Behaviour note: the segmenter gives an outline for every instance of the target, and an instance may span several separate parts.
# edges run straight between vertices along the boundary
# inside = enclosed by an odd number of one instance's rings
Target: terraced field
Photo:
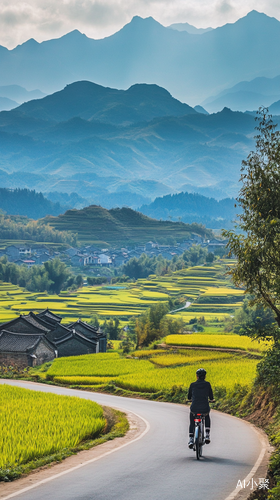
[[[174,346],[201,347],[214,348],[233,349],[263,353],[262,352],[266,351],[269,346],[269,342],[254,341],[250,338],[245,336],[234,335],[217,335],[213,334],[209,335],[193,334],[191,335],[170,335],[166,337],[165,341],[167,345]]]
[[[159,391],[169,391],[175,386],[187,388],[194,379],[197,368],[203,366],[207,372],[207,378],[211,383],[214,389],[223,388],[230,390],[237,384],[249,386],[255,377],[257,360],[234,354],[206,351],[189,350],[177,353],[167,352],[145,351],[146,359],[140,357],[138,352],[134,353],[135,359],[125,359],[107,354],[108,360],[104,357],[100,358],[98,354],[79,356],[79,363],[74,363],[71,358],[62,358],[55,360],[47,373],[47,378],[60,384],[91,388],[95,390],[105,388],[110,384],[123,389],[139,392],[157,393]]]
[[[63,322],[68,322],[78,318],[88,320],[94,313],[105,319],[111,316],[117,316],[125,323],[130,317],[139,315],[148,307],[155,303],[162,301],[167,301],[169,297],[181,299],[183,304],[187,301],[191,302],[191,306],[172,314],[173,317],[181,317],[186,324],[192,318],[203,316],[208,321],[221,320],[233,313],[235,309],[242,304],[243,296],[243,291],[232,287],[224,278],[225,265],[232,261],[222,261],[212,266],[199,266],[181,270],[166,276],[160,277],[153,275],[146,279],[140,279],[134,283],[113,287],[108,286],[84,287],[73,293],[62,293],[58,296],[45,293],[31,293],[9,283],[0,283],[0,322],[8,321],[20,314],[27,314],[30,310],[39,311],[48,307],[63,318]]]

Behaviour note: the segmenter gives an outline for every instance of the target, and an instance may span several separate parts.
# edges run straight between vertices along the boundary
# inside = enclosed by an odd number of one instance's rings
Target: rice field
[[[187,365],[192,364],[198,362],[202,362],[217,359],[222,359],[226,360],[228,359],[232,359],[232,355],[227,353],[219,354],[217,357],[217,352],[207,351],[203,351],[199,352],[190,350],[183,354],[167,354],[160,356],[152,357],[148,359],[154,364],[159,367],[165,367],[183,365]]]
[[[61,358],[56,360],[46,374],[48,378],[52,378],[55,382],[65,384],[91,388],[98,390],[112,383],[117,387],[138,392],[149,392],[168,391],[175,385],[187,388],[195,378],[195,371],[202,366],[207,370],[207,378],[214,388],[224,387],[228,389],[233,388],[235,384],[250,385],[255,377],[258,360],[249,359],[245,356],[214,351],[191,350],[182,350],[176,354],[167,352],[154,355],[155,351],[145,351],[147,356],[136,356],[136,359],[123,359],[118,356],[102,361],[94,360],[99,355],[93,355],[80,356],[79,366],[72,362],[70,358]]]
[[[221,348],[238,349],[247,351],[264,352],[268,347],[268,342],[253,341],[251,338],[245,336],[233,335],[223,335],[221,334],[217,335],[213,334],[209,335],[205,334],[191,334],[189,335],[171,335],[166,337],[165,341],[167,345],[186,346],[206,347]]]
[[[63,292],[58,296],[45,293],[31,293],[13,284],[0,282],[0,322],[6,322],[21,314],[28,314],[31,309],[36,313],[48,307],[63,318],[63,322],[67,323],[79,318],[87,321],[96,313],[103,320],[109,317],[115,316],[125,323],[132,317],[140,314],[153,304],[173,298],[182,299],[182,306],[185,300],[191,302],[191,306],[172,315],[174,317],[180,317],[187,323],[190,319],[203,315],[207,321],[222,320],[231,314],[242,302],[244,294],[242,290],[236,289],[223,276],[228,261],[224,260],[211,266],[198,266],[182,270],[160,277],[153,275],[146,279],[139,279],[135,282],[112,287],[108,286],[87,286],[80,289],[76,292]]]
[[[0,459],[0,467],[20,465],[44,456],[50,455],[65,448],[73,448],[83,441],[96,436],[104,429],[105,421],[102,408],[96,403],[78,398],[38,392],[5,385],[0,385],[0,418],[1,422],[0,445],[1,452]]]
[[[127,375],[118,377],[116,384],[123,388],[138,392],[155,392],[169,390],[174,386],[181,386],[184,388],[188,388],[191,382],[196,380],[195,375],[196,369],[201,366],[196,363],[182,367],[153,369],[155,370],[149,373],[149,377],[144,374],[134,373]],[[252,382],[256,373],[256,367],[257,361],[253,360],[233,359],[223,360],[207,361],[203,362],[203,366],[207,372],[207,380],[209,380],[214,390],[224,386],[227,390],[233,388],[235,384],[239,384],[249,386]]]

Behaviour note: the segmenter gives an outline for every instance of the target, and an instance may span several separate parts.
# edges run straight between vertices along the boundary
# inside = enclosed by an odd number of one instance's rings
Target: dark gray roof
[[[4,330],[0,333],[0,352],[24,352],[29,353],[33,351],[37,346],[41,341],[55,352],[55,344],[50,341],[46,338],[44,334],[30,334],[11,332]]]
[[[46,333],[50,331],[52,329],[49,327],[43,326],[41,322],[37,321],[35,317],[32,315],[27,315],[29,316],[24,316],[24,319],[34,326],[35,327],[42,331]]]
[[[0,352],[26,352],[31,350],[35,348],[40,341],[44,337],[43,335],[21,334],[10,332],[4,330],[0,334]]]
[[[98,330],[98,328],[94,326],[88,324],[79,319],[77,321],[72,323],[67,326],[70,328],[77,328],[80,326],[91,332],[96,334]]]
[[[47,320],[48,319],[53,321],[60,322],[62,319],[63,318],[59,316],[47,309],[43,311],[39,313],[38,312],[38,316],[42,318],[42,320],[45,316]]]
[[[28,330],[28,334],[45,334],[51,330],[49,329],[48,329],[38,322],[30,317],[31,316],[24,316],[20,315],[20,316],[8,322],[1,324],[0,325],[0,331],[4,330],[9,331],[13,331],[15,325],[17,325],[21,323],[22,332],[18,332],[21,333],[25,333],[24,330],[30,328],[30,333]],[[35,328],[35,333],[34,331]]]
[[[65,335],[65,336],[58,339],[55,339],[55,345],[58,346],[71,339],[74,338],[83,342],[84,343],[90,344],[96,346],[98,342],[93,339],[90,339],[82,334],[78,332],[73,329],[72,331]]]

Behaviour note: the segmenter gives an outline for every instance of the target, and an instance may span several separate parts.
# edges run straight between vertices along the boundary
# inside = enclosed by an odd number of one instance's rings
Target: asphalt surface
[[[212,427],[211,432],[211,443],[203,448],[203,458],[197,462],[194,451],[187,449],[189,408],[182,405],[155,402],[80,391],[40,384],[31,384],[19,381],[0,381],[0,383],[6,383],[44,392],[52,392],[57,394],[72,395],[96,401],[101,404],[134,412],[149,422],[150,429],[141,439],[111,454],[71,472],[14,497],[20,500],[170,500],[223,500],[236,489],[238,480],[243,480],[251,470],[258,458],[261,450],[261,445],[257,433],[246,423],[228,415],[217,412],[211,412]]]

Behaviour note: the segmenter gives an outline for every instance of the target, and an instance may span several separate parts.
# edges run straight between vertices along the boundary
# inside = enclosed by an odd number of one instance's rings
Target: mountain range
[[[223,90],[233,86],[242,81],[264,76],[270,78],[280,75],[280,61],[278,56],[280,41],[280,21],[253,10],[246,16],[233,23],[197,35],[163,26],[151,17],[144,19],[136,16],[118,32],[104,39],[94,40],[76,30],[60,38],[39,43],[31,39],[11,50],[0,47],[0,86],[19,85],[27,89],[39,88],[46,94],[59,90],[69,83],[81,80],[93,81],[101,85],[126,89],[139,82],[158,85],[165,88],[177,98],[194,106],[201,103],[211,95],[216,95]]]
[[[13,110],[0,112],[0,177],[3,187],[23,187],[39,190],[45,193],[53,192],[76,193],[94,204],[99,203],[101,198],[110,193],[125,193],[122,200],[130,193],[135,193],[147,199],[136,199],[137,206],[146,204],[157,196],[179,192],[190,186],[196,191],[207,186],[220,192],[220,197],[234,196],[237,190],[241,162],[252,148],[255,123],[254,115],[231,111],[226,108],[220,113],[209,115],[197,112],[189,106],[173,98],[166,90],[154,85],[141,84],[135,85],[126,91],[107,88],[83,80],[69,85],[63,90],[41,99],[25,103]]]
[[[202,104],[210,113],[220,111],[224,107],[228,107],[233,110],[245,111],[250,110],[256,110],[261,106],[269,107],[272,114],[280,114],[279,107],[275,105],[280,99],[280,75],[274,78],[259,77],[249,81],[243,81],[228,89],[224,90],[215,96],[208,97]]]

